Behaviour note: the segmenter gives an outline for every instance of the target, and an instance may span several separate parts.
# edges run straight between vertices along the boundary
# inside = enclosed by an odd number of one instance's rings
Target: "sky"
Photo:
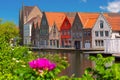
[[[20,24],[18,23],[19,19],[19,12],[22,7],[22,4],[24,4],[24,6],[38,6],[41,11],[57,12],[112,12],[119,13],[120,11],[120,0],[1,0],[0,5],[0,18],[2,18],[4,22],[5,21],[11,21],[15,23],[16,25]]]

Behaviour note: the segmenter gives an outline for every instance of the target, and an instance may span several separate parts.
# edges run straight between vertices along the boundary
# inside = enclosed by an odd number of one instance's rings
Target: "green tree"
[[[0,39],[1,39],[8,42],[13,38],[17,37],[18,35],[19,37],[19,30],[17,26],[16,28],[16,25],[12,22],[2,22],[2,20],[0,20]]]

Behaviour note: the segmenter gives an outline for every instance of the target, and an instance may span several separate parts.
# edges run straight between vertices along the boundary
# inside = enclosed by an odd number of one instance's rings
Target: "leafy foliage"
[[[35,54],[25,47],[22,47],[18,45],[13,47],[13,46],[10,45],[10,41],[11,39],[16,37],[17,35],[18,37],[18,30],[16,29],[14,24],[10,22],[0,22],[0,32],[1,30],[0,35],[0,80],[43,80],[48,79],[46,80],[56,79],[60,79],[60,77],[58,77],[58,75],[61,71],[61,70],[66,68],[68,65],[68,64],[65,58],[62,58],[58,55],[47,54],[45,55],[42,54],[38,55]],[[38,73],[37,73],[32,69],[29,67],[28,62],[37,58],[38,58],[41,57],[47,58],[52,61],[56,63],[57,65],[57,67],[53,70],[47,73],[46,74],[45,76],[41,77],[40,77]]]
[[[16,26],[13,22],[5,22],[3,23],[1,19],[0,21],[0,39],[3,39],[5,41],[10,41],[10,39],[15,38],[17,36],[19,36],[19,33],[18,35],[19,31],[18,28]]]
[[[120,65],[120,64],[116,63],[114,63],[114,57],[104,57],[100,54],[98,54],[97,57],[91,56],[90,55],[90,60],[94,61],[95,65],[94,68],[87,68],[84,74],[81,79],[84,80],[85,79],[86,80],[90,79],[88,80],[95,80],[93,79],[98,80],[120,80],[120,75],[119,77],[120,71],[120,67],[119,69]]]

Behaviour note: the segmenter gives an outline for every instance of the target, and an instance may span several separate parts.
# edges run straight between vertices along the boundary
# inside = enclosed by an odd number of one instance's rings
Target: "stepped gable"
[[[111,27],[113,31],[120,31],[120,14],[118,13],[105,13],[103,14],[106,19],[108,22],[108,23]]]
[[[94,25],[99,16],[99,13],[93,13],[85,12],[87,13],[78,12],[78,15],[81,20],[82,24],[84,29],[91,29]]]

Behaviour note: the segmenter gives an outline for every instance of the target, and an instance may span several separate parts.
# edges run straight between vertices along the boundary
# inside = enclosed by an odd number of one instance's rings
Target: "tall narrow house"
[[[35,17],[39,15],[41,17],[42,17],[42,13],[38,7],[36,6],[22,6],[22,9],[20,10],[19,17],[19,26],[20,32],[21,40],[20,44],[23,45],[24,43],[24,25],[29,21]]]
[[[43,14],[40,25],[40,30],[38,34],[39,34],[39,48],[47,48],[48,46],[49,32],[49,27],[47,19],[45,12],[43,12]]]
[[[71,44],[72,48],[74,48],[78,49],[82,48],[82,44],[83,34],[83,26],[81,20],[81,19],[78,13],[76,13],[75,18],[73,22],[73,24],[71,28],[71,33],[72,43]]]
[[[94,26],[99,16],[99,13],[83,13],[79,12],[78,14],[81,20],[83,26],[82,29],[83,27],[82,31],[83,29],[82,33],[83,37],[82,42],[83,43],[82,48],[83,48],[87,49],[92,48],[92,29]]]
[[[118,13],[101,13],[98,18],[92,30],[92,48],[103,48],[104,49],[105,44],[108,44],[104,42],[106,41],[104,40],[108,40],[109,41],[111,39],[115,39],[120,37],[120,21],[119,23],[120,19],[120,14]]]
[[[60,28],[65,18],[65,14],[61,12],[46,12],[47,19],[49,26],[49,47],[52,48],[60,48],[61,47],[60,43],[61,45],[61,41],[60,34],[61,36],[60,32]]]

